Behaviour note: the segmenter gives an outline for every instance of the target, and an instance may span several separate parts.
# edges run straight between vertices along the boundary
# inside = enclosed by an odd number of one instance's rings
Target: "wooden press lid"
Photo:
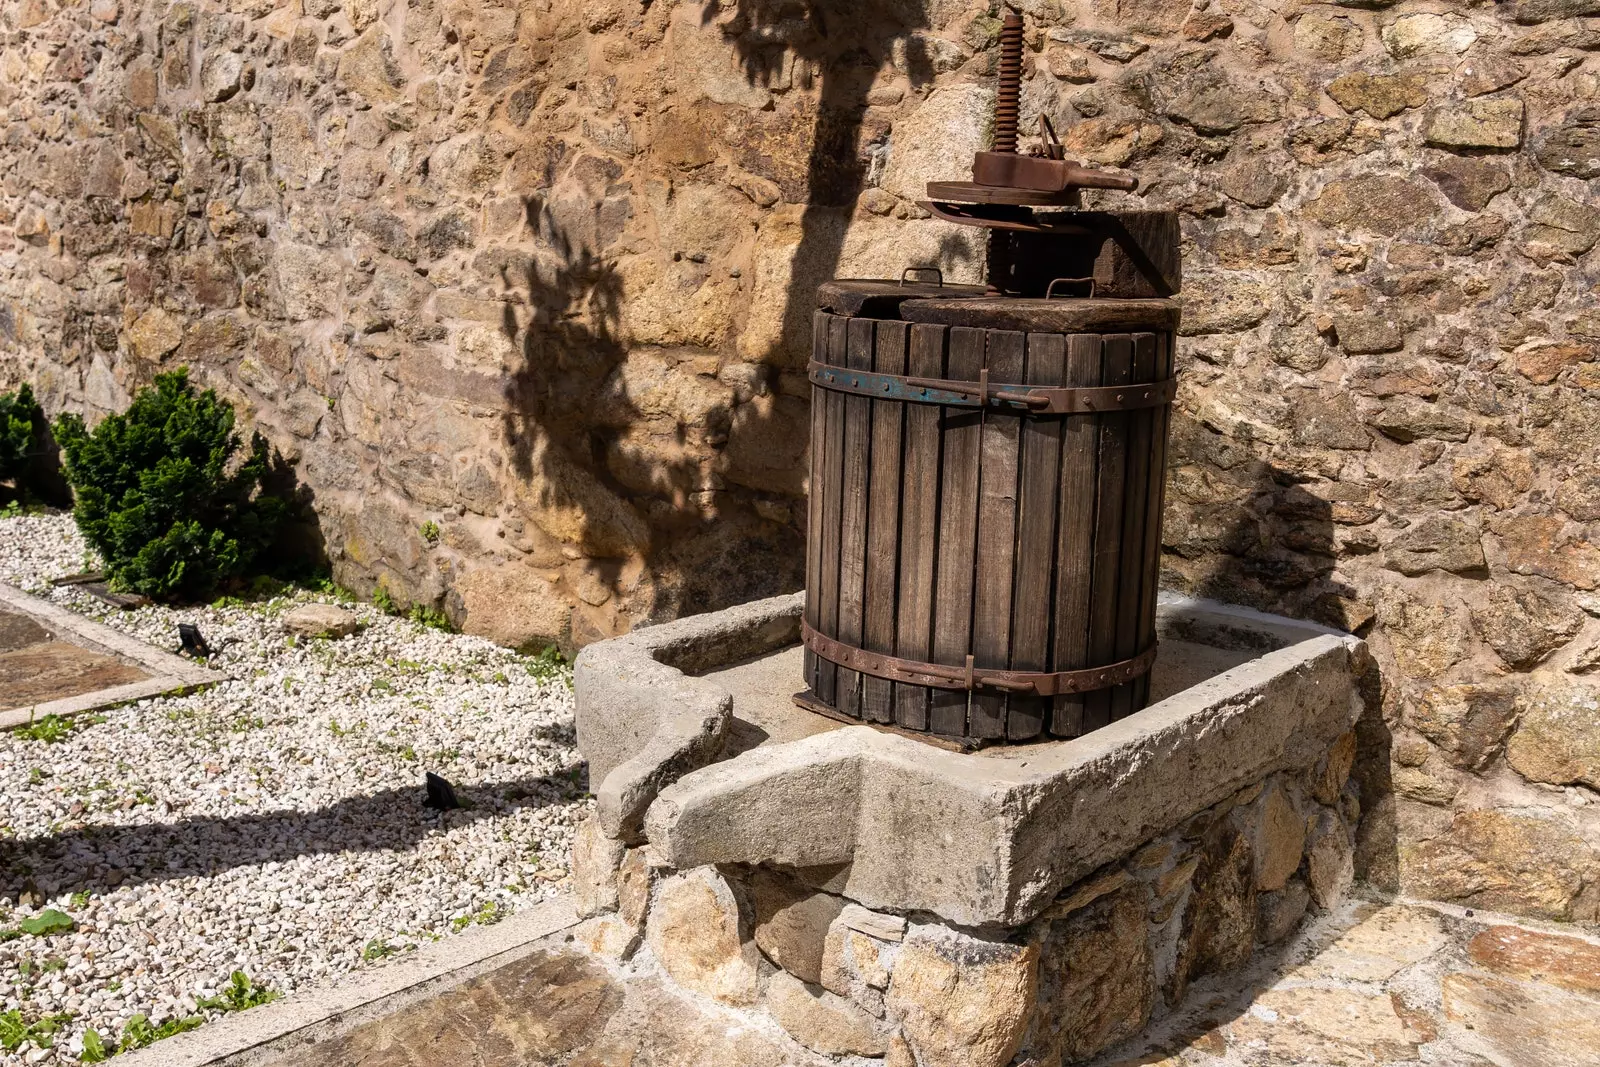
[[[836,279],[822,284],[817,291],[816,305],[819,309],[843,316],[897,319],[899,304],[910,299],[937,297],[958,299],[981,296],[987,291],[983,286],[949,284],[941,285],[925,282],[861,279]]]
[[[899,308],[899,317],[908,321],[966,327],[1048,333],[1100,333],[1126,331],[1172,331],[1178,327],[1182,303],[1175,299],[1058,298],[1054,300],[980,296],[960,299],[926,298],[903,301]]]

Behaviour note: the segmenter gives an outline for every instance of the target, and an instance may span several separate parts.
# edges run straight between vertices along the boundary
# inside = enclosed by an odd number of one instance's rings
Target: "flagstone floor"
[[[1452,1067],[1597,1067],[1600,1063],[1600,939],[1552,928],[1537,929],[1497,916],[1427,904],[1354,902],[1303,932],[1277,963],[1261,968],[1255,981],[1197,991],[1185,1008],[1135,1044],[1097,1061],[1096,1067],[1264,1067],[1428,1064]]]
[[[1158,1024],[1141,1041],[1098,1059],[1093,1067],[1349,1067],[1373,1065],[1456,1067],[1595,1067],[1600,1064],[1600,939],[1519,924],[1504,918],[1414,903],[1380,904],[1356,901],[1308,926],[1275,960],[1264,960],[1251,976],[1196,989],[1182,1010]],[[271,1067],[411,1067],[455,1063],[486,1067],[818,1067],[822,1062],[772,1028],[679,995],[646,970],[608,967],[574,947],[555,945],[448,992],[276,1061]]]

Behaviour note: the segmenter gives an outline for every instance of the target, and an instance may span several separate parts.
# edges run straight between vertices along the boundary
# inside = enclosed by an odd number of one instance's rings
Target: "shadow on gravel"
[[[571,803],[586,795],[585,766],[580,760],[546,776],[455,788],[466,808],[440,813],[425,808],[423,782],[348,799],[314,811],[282,810],[131,826],[87,826],[38,838],[0,841],[0,898],[14,904],[29,880],[47,897],[77,891],[101,892],[123,886],[215,875],[237,867],[288,861],[307,855],[406,850],[433,834],[520,809]]]

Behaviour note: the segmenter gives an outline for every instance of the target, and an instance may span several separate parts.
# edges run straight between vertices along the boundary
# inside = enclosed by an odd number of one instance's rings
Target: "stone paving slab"
[[[769,1024],[759,1026],[731,1012],[694,1001],[652,974],[624,973],[579,948],[570,933],[577,919],[566,899],[558,897],[492,926],[422,948],[412,957],[356,975],[329,988],[302,991],[281,1002],[234,1016],[127,1056],[128,1067],[554,1067],[836,1067],[806,1051]]]
[[[66,715],[214,683],[224,676],[174,654],[158,649],[46,600],[0,584],[0,729],[23,725],[47,715]]]
[[[302,988],[284,999],[247,1012],[231,1014],[198,1029],[116,1058],[124,1067],[260,1067],[267,1064],[297,1065],[315,1051],[346,1046],[346,1039],[374,1021],[392,1028],[411,1018],[439,1018],[436,1007],[453,992],[480,977],[511,969],[529,954],[565,948],[568,931],[579,921],[566,897],[556,897],[515,913],[493,925],[476,927],[381,964],[346,976],[333,984]]]
[[[830,1067],[832,1062],[807,1054],[779,1036],[765,1034],[733,1016],[696,1005],[655,977],[618,978],[592,956],[571,948],[547,948],[430,1001],[358,1028],[346,1035],[272,1062],[272,1067],[439,1067],[457,1064],[479,1067],[627,1067]]]
[[[1312,923],[1273,958],[1228,982],[1197,983],[1182,1008],[1137,1039],[1093,1061],[1091,1067],[1532,1067],[1600,1067],[1600,937],[1429,903],[1354,901]],[[513,917],[525,926],[521,938],[510,929],[481,935],[504,942],[454,970],[423,959],[229,1020],[129,1057],[129,1067],[433,1067],[827,1067],[834,1062],[813,1055],[767,1023],[685,996],[647,967],[620,969],[585,951],[570,938],[572,917],[564,902],[551,902],[544,913]],[[360,980],[381,988],[382,997],[355,989]],[[475,952],[465,937],[452,953]]]
[[[1531,927],[1506,917],[1428,903],[1355,901],[1308,927],[1283,954],[1228,986],[1198,987],[1182,1009],[1139,1039],[1094,1061],[1096,1067],[1343,1067],[1354,1065],[1438,1064],[1453,1067],[1600,1067],[1600,940],[1580,931]]]

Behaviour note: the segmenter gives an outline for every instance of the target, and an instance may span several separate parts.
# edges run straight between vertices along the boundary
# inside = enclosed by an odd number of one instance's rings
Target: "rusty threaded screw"
[[[995,102],[993,152],[1015,153],[1017,149],[1017,138],[1020,107],[1020,87],[1023,57],[1024,23],[1020,14],[1008,6],[1004,15],[1000,36],[1000,53],[998,71],[998,88]]]

